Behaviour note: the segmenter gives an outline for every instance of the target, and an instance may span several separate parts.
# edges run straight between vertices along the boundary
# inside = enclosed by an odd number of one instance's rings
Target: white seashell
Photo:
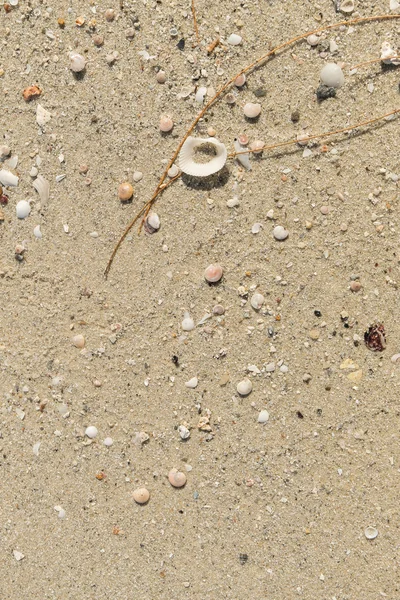
[[[181,425],[178,427],[178,431],[180,436],[182,440],[185,440],[189,438],[190,436],[190,432],[188,428],[183,425]]]
[[[261,140],[255,140],[250,144],[250,148],[254,154],[260,154],[264,151],[262,150],[265,145],[263,141]]]
[[[265,299],[263,295],[259,293],[255,293],[251,298],[251,306],[252,306],[254,310],[260,310],[263,304]]]
[[[267,410],[261,410],[258,417],[258,422],[262,424],[265,424],[269,419],[269,414]]]
[[[34,228],[33,232],[34,236],[38,239],[41,239],[42,237],[42,233],[40,229],[40,225],[38,225]]]
[[[310,134],[305,132],[305,133],[298,134],[296,137],[298,145],[301,146],[305,146],[307,145],[309,140]]]
[[[1,145],[0,148],[0,160],[4,160],[5,158],[11,154],[11,150],[9,146],[5,145]]]
[[[32,178],[36,177],[38,175],[38,171],[37,167],[33,166],[30,171],[29,174]]]
[[[242,37],[236,34],[232,34],[228,37],[227,42],[229,44],[235,46],[240,45],[240,44],[242,41]]]
[[[39,175],[33,182],[32,184],[35,189],[39,194],[41,200],[44,204],[49,198],[49,187],[50,189],[49,182],[41,175]]]
[[[237,154],[236,158],[245,169],[249,171],[252,169],[249,158],[249,153],[245,153],[241,154]],[[238,140],[234,140],[234,147],[236,152],[243,152],[244,148],[243,147]]]
[[[142,59],[146,61],[156,58],[156,55],[151,55],[145,50],[141,51],[138,52],[138,53],[142,58]]]
[[[286,239],[287,238],[289,234],[287,230],[282,226],[276,226],[273,231],[273,236],[274,236],[276,240],[282,241]]]
[[[241,87],[245,84],[246,80],[246,76],[244,73],[240,75],[235,79],[234,84],[237,87]]]
[[[396,353],[398,354],[394,354],[391,358],[391,360],[394,364],[395,363],[400,359],[400,353]]]
[[[381,60],[384,64],[388,64],[399,65],[400,63],[400,59],[398,58],[398,54],[393,50],[389,42],[386,41],[382,43],[381,50]]]
[[[240,203],[238,198],[239,197],[235,196],[232,198],[227,200],[227,204],[226,202],[228,208],[233,208],[237,206],[239,206]]]
[[[86,61],[84,57],[78,53],[72,51],[69,55],[70,61],[70,68],[72,71],[76,73],[81,72],[85,69],[86,65]]]
[[[36,442],[33,446],[33,453],[37,456],[39,455],[39,451],[41,444],[41,442]]]
[[[179,173],[179,169],[177,165],[173,164],[168,171],[168,175],[171,179],[172,178],[176,177]]]
[[[110,437],[108,437],[104,439],[103,444],[107,447],[111,447],[113,444],[113,439]]]
[[[398,10],[400,7],[400,2],[399,2],[396,0],[390,0],[390,10]]]
[[[13,550],[13,554],[15,559],[18,561],[19,561],[25,558],[25,555],[17,550]]]
[[[375,539],[378,535],[378,531],[375,527],[369,526],[365,529],[364,533],[366,538],[370,540]]]
[[[344,81],[344,75],[342,70],[340,66],[334,63],[328,63],[321,69],[320,77],[322,84],[335,88],[339,88],[343,85]]]
[[[98,435],[98,431],[96,427],[94,426],[88,426],[85,431],[85,435],[91,439],[93,439]]]
[[[15,175],[9,171],[1,168],[0,173],[0,184],[1,184],[5,186],[14,186],[14,187],[18,185],[19,178]]]
[[[193,319],[190,316],[188,312],[185,312],[184,314],[184,318],[181,325],[184,332],[185,331],[190,331],[194,329],[195,328],[195,324]]]
[[[6,166],[10,169],[14,169],[17,167],[18,161],[18,155],[17,157],[16,155],[11,158],[7,160],[5,166]]]
[[[246,396],[250,394],[252,390],[252,384],[250,380],[246,378],[240,382],[239,382],[237,386],[237,390],[238,394],[242,396]]]
[[[204,101],[205,96],[207,92],[207,88],[205,87],[199,87],[197,91],[195,96],[195,100],[200,103],[203,103]]]
[[[302,155],[303,158],[306,158],[312,155],[313,154],[311,149],[307,148],[305,148]]]
[[[307,42],[310,46],[314,46],[318,45],[319,41],[319,37],[317,35],[313,34],[312,34],[307,37]]]
[[[150,212],[146,219],[146,223],[147,227],[146,228],[149,233],[153,233],[159,229],[160,227],[160,219],[158,215],[154,212]]]
[[[36,121],[39,126],[42,127],[48,122],[50,121],[51,117],[51,113],[45,109],[42,105],[38,104],[36,114]]]
[[[340,11],[345,14],[349,14],[353,12],[355,7],[354,0],[342,0],[340,6]]]
[[[216,138],[197,138],[189,136],[183,145],[179,154],[178,160],[180,169],[185,173],[192,176],[201,177],[206,177],[220,171],[225,165],[227,158],[227,151],[225,145],[217,140]],[[195,150],[205,144],[211,144],[216,149],[216,155],[212,157],[210,161],[206,163],[199,163],[194,160]]]
[[[260,115],[261,111],[261,105],[257,103],[248,103],[244,106],[243,111],[245,116],[250,119],[254,119],[258,117]]]
[[[258,234],[261,230],[263,226],[261,223],[254,223],[252,227],[251,232],[254,234]]]
[[[22,200],[17,203],[16,208],[16,213],[18,218],[21,219],[25,219],[30,214],[31,210],[30,204],[26,200]]]
[[[185,386],[189,388],[194,389],[196,388],[198,384],[198,380],[197,377],[194,377],[185,383]]]

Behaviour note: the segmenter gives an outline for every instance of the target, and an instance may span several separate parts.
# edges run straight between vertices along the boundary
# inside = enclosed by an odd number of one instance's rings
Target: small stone
[[[235,46],[240,45],[242,41],[242,37],[236,34],[232,34],[228,37],[227,42],[230,46],[231,45]]]
[[[149,491],[145,488],[139,488],[135,490],[132,494],[134,501],[138,504],[145,504],[149,501],[150,495]]]
[[[263,295],[259,293],[255,293],[251,298],[250,303],[254,310],[260,310],[265,300],[264,296]]]
[[[303,382],[308,383],[310,382],[312,378],[311,374],[307,373],[305,373],[302,378]]]
[[[93,439],[98,435],[98,431],[96,427],[94,426],[88,426],[85,431],[85,434],[88,438]]]
[[[184,318],[181,325],[183,331],[190,331],[194,329],[195,328],[195,324],[193,319],[190,317],[189,313],[185,312],[184,317]]]
[[[135,171],[133,174],[133,179],[135,182],[139,182],[143,177],[143,173],[139,171]]]
[[[355,293],[360,291],[362,287],[361,283],[358,281],[351,281],[350,286],[350,290]]]
[[[311,46],[317,46],[319,42],[319,38],[317,35],[313,34],[312,34],[307,37],[307,43]]]
[[[79,334],[75,336],[74,336],[72,340],[73,344],[75,347],[80,349],[84,348],[85,344],[85,339],[83,335]]]
[[[377,537],[379,532],[378,531],[375,527],[369,526],[364,530],[365,537],[369,540],[372,540],[376,538]]]
[[[237,206],[239,206],[239,200],[237,196],[234,197],[228,200],[227,203],[226,202],[228,208],[233,208]]]
[[[262,424],[265,424],[269,419],[269,414],[267,410],[261,410],[258,417],[258,422]]]
[[[265,97],[267,93],[265,89],[261,87],[259,88],[258,88],[253,92],[256,97],[258,98]]]
[[[36,121],[39,126],[42,127],[51,120],[51,113],[45,109],[44,108],[44,107],[39,104],[37,105],[36,116]]]
[[[148,233],[155,233],[160,227],[160,219],[157,213],[151,211],[148,215],[145,222],[145,228]]]
[[[13,550],[13,554],[15,559],[18,561],[20,561],[26,557],[21,552],[17,550]]]
[[[168,116],[162,116],[160,119],[159,127],[161,132],[165,133],[170,132],[173,128],[174,124],[172,119]]]
[[[178,428],[178,432],[182,440],[184,440],[189,439],[190,435],[190,431],[189,430],[186,426],[182,425],[181,424]]]
[[[174,468],[170,471],[168,475],[168,479],[171,485],[176,488],[180,488],[184,486],[186,483],[187,479],[186,475],[182,472],[181,472]]]
[[[164,84],[166,81],[166,75],[165,71],[161,70],[159,70],[156,75],[156,81],[161,84]]]
[[[342,70],[340,66],[334,63],[327,63],[322,69],[320,75],[321,83],[331,88],[340,88],[344,83],[344,75]]]
[[[336,95],[336,91],[335,87],[331,87],[323,84],[320,84],[317,89],[316,91],[317,99],[320,101],[326,100],[326,99],[335,97]]]
[[[129,182],[124,182],[119,185],[118,190],[118,195],[120,200],[123,201],[127,201],[131,199],[134,192],[134,190],[132,186]]]
[[[108,437],[104,439],[103,444],[107,447],[111,447],[113,444],[113,439],[110,437]]]
[[[40,96],[42,92],[40,88],[34,85],[28,87],[23,90],[22,94],[25,101],[28,102]]]
[[[185,386],[189,388],[194,389],[196,388],[198,384],[198,380],[197,377],[194,377],[185,383]]]
[[[282,226],[276,226],[273,231],[273,236],[274,236],[276,240],[281,241],[285,240],[288,236],[289,234],[287,230]]]
[[[311,329],[309,333],[310,338],[315,341],[319,339],[320,333],[318,329]]]
[[[247,378],[239,382],[237,386],[237,390],[238,394],[242,396],[246,396],[250,394],[252,390],[252,382],[248,379]]]
[[[296,110],[292,111],[291,116],[291,120],[294,124],[295,123],[299,122],[300,118],[300,112],[297,108]]]
[[[97,34],[93,36],[93,42],[96,47],[100,47],[104,44],[104,40],[103,36]]]

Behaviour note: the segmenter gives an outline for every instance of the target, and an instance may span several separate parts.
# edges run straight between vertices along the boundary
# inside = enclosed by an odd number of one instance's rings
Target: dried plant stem
[[[135,224],[141,216],[146,217],[161,191],[165,190],[164,182],[167,176],[168,171],[175,161],[184,143],[198,123],[209,109],[235,81],[240,75],[245,74],[259,66],[280,51],[295,43],[304,39],[313,34],[321,33],[335,28],[363,23],[396,19],[400,18],[399,14],[381,15],[366,17],[362,17],[350,20],[345,20],[301,34],[277,46],[244,68],[238,73],[224,84],[198,114],[183,137],[164,171],[154,192],[150,200],[146,203],[135,217],[130,222],[116,245],[108,262],[105,272],[106,278],[109,272],[114,258],[121,244],[130,230]],[[170,185],[172,180],[166,185]]]
[[[196,14],[195,4],[195,0],[192,0],[191,5],[191,9],[192,11],[194,28],[196,36],[197,44],[198,46],[200,43],[200,38],[199,34],[197,21]]]
[[[352,130],[372,124],[385,119],[393,115],[400,113],[400,108],[397,108],[383,115],[361,122],[352,125],[347,127],[327,132],[311,135],[301,139],[302,144],[314,139],[317,139],[351,131]],[[274,149],[291,145],[298,144],[300,140],[292,139],[270,145],[266,145],[261,148],[257,148],[256,150],[247,149],[242,151],[232,153],[227,156],[230,158],[234,158],[239,155],[253,153],[257,153],[265,150],[269,151]]]
[[[382,62],[382,58],[376,58],[368,61],[363,62],[350,67],[350,70],[358,69],[358,68],[366,66],[374,63],[381,62]],[[393,56],[387,57],[386,56],[384,60],[391,60],[396,59],[400,60],[400,56],[394,55]]]

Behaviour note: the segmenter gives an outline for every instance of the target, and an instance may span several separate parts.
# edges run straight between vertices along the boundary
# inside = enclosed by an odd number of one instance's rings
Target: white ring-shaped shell
[[[214,137],[206,138],[197,138],[189,136],[182,146],[178,159],[180,169],[186,174],[197,177],[206,177],[215,173],[221,170],[225,164],[227,159],[227,150],[224,144],[220,142]],[[216,154],[208,163],[201,163],[195,162],[194,157],[195,149],[204,144],[210,144],[214,146],[216,150]]]

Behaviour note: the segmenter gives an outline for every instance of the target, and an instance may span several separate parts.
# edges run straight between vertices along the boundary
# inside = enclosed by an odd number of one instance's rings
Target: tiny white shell
[[[375,527],[369,526],[365,529],[364,533],[366,538],[370,540],[375,539],[378,535],[378,531]]]
[[[206,177],[220,171],[225,165],[227,158],[227,151],[225,145],[217,140],[216,138],[197,138],[189,136],[184,143],[180,151],[178,159],[180,169],[185,173],[192,176],[201,177]],[[216,151],[216,155],[212,157],[210,161],[205,163],[199,163],[194,160],[195,149],[205,144],[209,144],[213,145]]]
[[[288,236],[289,234],[287,230],[282,226],[276,226],[273,231],[273,234],[276,240],[282,241],[285,240]]]
[[[96,427],[94,426],[88,426],[85,431],[85,435],[91,439],[93,439],[98,435],[98,431]]]
[[[180,425],[178,428],[178,432],[182,440],[185,440],[189,438],[190,436],[190,432],[188,428],[183,425]]]
[[[239,45],[242,41],[242,37],[236,34],[232,34],[228,37],[227,42],[227,43],[234,46]]]
[[[240,75],[235,79],[234,84],[237,87],[241,87],[245,84],[246,80],[246,76],[244,73]]]
[[[265,299],[263,295],[259,293],[255,293],[251,298],[251,306],[252,306],[254,310],[260,310],[263,304]]]
[[[236,158],[241,165],[247,170],[249,171],[252,169],[249,158],[249,153],[241,153],[236,156]],[[238,140],[234,140],[234,147],[236,152],[243,152],[244,148],[243,147]]]
[[[159,229],[160,227],[160,219],[157,213],[153,212],[150,212],[146,219],[146,223],[147,227],[146,228],[149,233],[153,233]]]
[[[393,50],[389,42],[386,41],[382,43],[381,50],[381,60],[384,64],[388,64],[399,65],[400,63],[400,59],[394,57],[398,57],[398,53]]]
[[[171,179],[172,178],[176,177],[179,173],[179,169],[177,165],[173,164],[168,171],[168,175]]]
[[[203,103],[204,101],[205,96],[207,92],[207,88],[205,87],[199,87],[197,91],[195,96],[195,100],[199,103]]]
[[[31,210],[30,204],[26,200],[22,200],[17,203],[16,208],[16,213],[18,218],[21,219],[25,219],[30,214]]]
[[[242,396],[246,396],[250,394],[252,390],[252,384],[250,380],[246,378],[240,382],[239,382],[237,386],[237,390],[238,394]]]
[[[258,103],[252,103],[250,102],[245,105],[243,109],[244,114],[247,118],[251,119],[255,119],[256,118],[260,115],[261,111],[261,105]]]
[[[194,389],[196,388],[198,384],[198,380],[197,377],[194,377],[185,383],[185,386],[188,388]]]
[[[37,239],[41,239],[42,237],[42,233],[40,229],[40,225],[36,225],[33,231],[34,235]]]
[[[342,70],[340,66],[335,63],[328,63],[321,69],[320,77],[322,84],[335,88],[340,88],[344,83],[344,75]]]
[[[70,69],[74,72],[81,72],[85,69],[86,65],[86,61],[84,57],[78,53],[72,51],[69,55],[70,61]]]
[[[190,316],[188,312],[185,312],[184,314],[184,318],[181,325],[184,332],[185,331],[190,331],[194,329],[195,328],[195,324],[193,319]]]
[[[340,5],[340,10],[342,13],[349,14],[353,12],[355,7],[354,2],[354,0],[342,0],[341,4]]]
[[[265,424],[269,419],[269,414],[267,410],[261,410],[258,417],[258,422],[262,424]]]
[[[0,173],[0,184],[1,184],[5,186],[14,186],[14,187],[18,185],[19,178],[15,175],[9,171],[1,168]]]

